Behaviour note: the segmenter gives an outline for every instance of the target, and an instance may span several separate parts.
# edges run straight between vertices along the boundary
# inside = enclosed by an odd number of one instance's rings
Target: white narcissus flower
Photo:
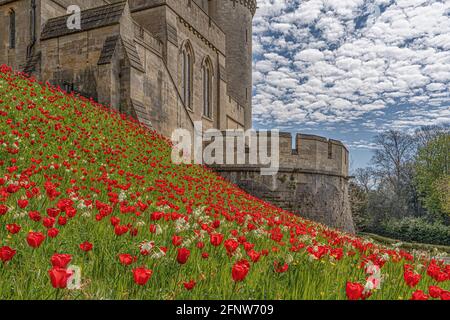
[[[87,218],[91,217],[91,212],[90,211],[86,211],[80,216]]]
[[[154,248],[155,244],[153,241],[145,241],[141,243],[139,247],[140,249],[141,254],[149,254],[152,250]]]
[[[137,225],[135,226],[142,227],[146,225],[147,224],[143,221],[141,220],[135,224]]]
[[[286,263],[291,264],[294,260],[293,256],[289,254],[288,254],[285,260]]]

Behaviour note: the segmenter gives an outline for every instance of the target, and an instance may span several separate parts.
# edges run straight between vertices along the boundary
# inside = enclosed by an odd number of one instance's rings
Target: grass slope
[[[382,247],[364,240],[303,219],[250,196],[203,167],[186,165],[176,166],[170,162],[171,144],[164,138],[122,115],[82,98],[78,98],[14,73],[7,66],[1,66],[0,75],[0,299],[315,299],[410,299],[413,293],[416,298],[429,293],[429,286],[440,286],[430,292],[438,298],[448,298],[450,267],[398,249]],[[81,275],[81,287],[75,290],[55,289],[54,285],[65,287],[67,278],[66,264],[78,267]],[[71,256],[53,256],[64,253]]]

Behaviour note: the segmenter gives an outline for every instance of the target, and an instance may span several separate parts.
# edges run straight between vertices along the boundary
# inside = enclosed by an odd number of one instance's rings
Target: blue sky
[[[353,169],[367,165],[374,149],[373,138],[377,133],[387,129],[411,131],[422,125],[450,124],[450,0],[258,0],[258,8],[254,21],[254,61],[253,65],[254,87],[254,125],[258,130],[275,128],[286,131],[316,134],[342,140],[350,148],[352,156],[351,164]]]

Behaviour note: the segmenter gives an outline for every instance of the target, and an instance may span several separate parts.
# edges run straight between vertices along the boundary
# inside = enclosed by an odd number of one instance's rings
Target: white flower
[[[124,201],[127,197],[126,193],[122,190],[120,194],[119,195],[119,201]]]
[[[91,217],[91,211],[87,211],[83,212],[81,216],[87,218]]]
[[[140,251],[148,254],[149,253],[151,252],[155,245],[156,244],[152,241],[145,241],[141,243],[139,247],[140,247]]]
[[[179,233],[183,231],[185,231],[189,229],[190,227],[189,223],[185,220],[183,219],[177,219],[175,223],[176,232]]]
[[[136,225],[136,226],[141,227],[145,226],[146,225],[144,221],[141,220],[137,222]]]

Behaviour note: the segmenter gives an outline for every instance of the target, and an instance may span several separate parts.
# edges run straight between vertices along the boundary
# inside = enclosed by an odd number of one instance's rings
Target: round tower
[[[252,127],[252,23],[254,15],[256,11],[257,4],[257,0],[209,0],[209,13],[226,35],[226,75],[228,86],[228,94],[245,108],[245,128],[248,129]]]

